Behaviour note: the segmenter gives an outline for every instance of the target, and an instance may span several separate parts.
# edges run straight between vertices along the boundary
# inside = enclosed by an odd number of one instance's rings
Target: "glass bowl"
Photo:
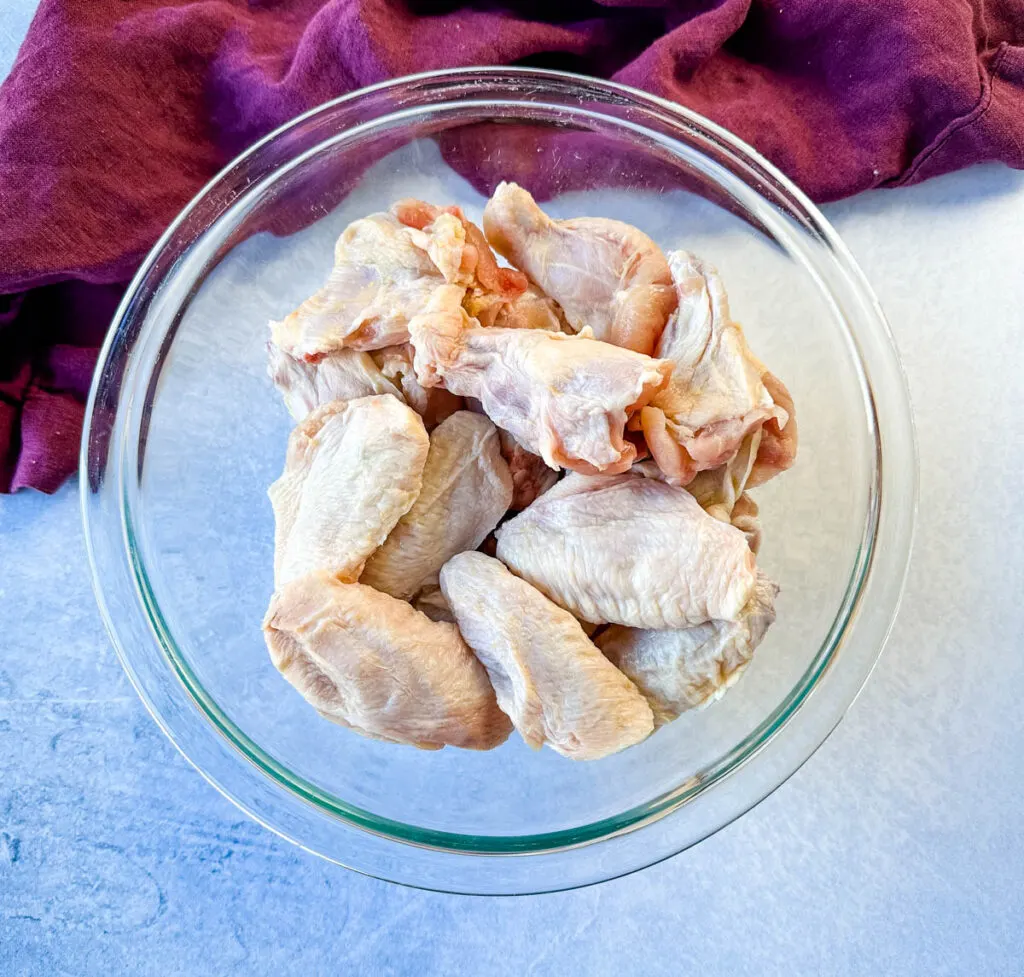
[[[880,652],[896,610],[910,550],[915,498],[915,447],[905,381],[881,310],[850,254],[814,206],[778,171],[729,133],[684,108],[625,87],[551,71],[473,69],[419,75],[369,88],[312,110],[264,139],[230,165],[184,210],[146,259],[124,299],[102,353],[89,404],[82,453],[82,507],[97,597],[125,669],[158,724],[206,778],[257,821],[314,853],[373,876],[433,889],[488,894],[539,892],[584,885],[630,872],[687,848],[746,811],[787,778],[824,740],[857,694]],[[782,588],[777,621],[737,687],[710,708],[685,714],[640,745],[598,762],[574,763],[549,751],[533,752],[516,737],[490,754],[447,749],[433,754],[371,741],[322,720],[273,669],[259,627],[272,589],[272,514],[265,490],[281,471],[291,421],[265,370],[266,328],[319,286],[332,262],[333,241],[348,222],[406,196],[459,203],[478,220],[486,191],[504,176],[532,188],[555,216],[609,216],[636,223],[664,247],[690,249],[718,266],[753,349],[789,387],[797,406],[801,444],[797,467],[757,491],[766,539],[759,561]]]

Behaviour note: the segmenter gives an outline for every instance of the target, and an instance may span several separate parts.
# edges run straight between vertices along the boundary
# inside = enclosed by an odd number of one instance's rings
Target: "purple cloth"
[[[268,131],[314,105],[361,86],[418,70],[482,64],[533,64],[612,77],[690,106],[752,143],[818,200],[831,200],[874,186],[902,185],[986,159],[1024,168],[1024,4],[1016,0],[533,0],[497,4],[383,0],[43,0],[10,75],[0,93],[0,492],[27,486],[53,492],[76,467],[83,400],[99,343],[123,285],[173,216],[222,165]]]

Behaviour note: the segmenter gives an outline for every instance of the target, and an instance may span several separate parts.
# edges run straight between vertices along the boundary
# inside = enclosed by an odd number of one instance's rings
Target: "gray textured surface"
[[[1009,975],[1024,972],[1024,843],[1018,822],[1024,778],[1024,608],[1024,526],[1017,501],[1023,466],[1024,285],[1019,241],[1024,219],[1024,175],[983,167],[910,190],[872,194],[828,209],[881,296],[906,362],[919,430],[922,476],[919,531],[904,607],[887,651],[848,719],[799,774],[747,816],[690,852],[629,878],[574,893],[512,900],[457,898],[413,891],[366,879],[303,854],[247,820],[181,760],[137,702],[103,633],[90,591],[74,485],[50,499],[26,493],[0,502],[0,975],[37,975],[334,973],[376,975],[476,974],[703,975]],[[19,24],[6,7],[0,13],[0,73]]]

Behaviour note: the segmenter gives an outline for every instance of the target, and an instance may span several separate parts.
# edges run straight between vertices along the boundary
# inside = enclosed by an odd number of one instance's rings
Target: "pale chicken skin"
[[[447,283],[468,287],[474,280],[475,255],[467,252],[465,226],[456,214],[445,212],[437,212],[431,221],[422,225],[411,225],[402,218],[401,205],[392,206],[392,213],[405,225],[410,228],[409,239],[428,255]]]
[[[750,432],[744,439],[734,456],[726,463],[716,468],[700,471],[685,487],[695,498],[704,510],[721,521],[730,523],[744,534],[752,551],[756,555],[759,551],[762,539],[761,527],[758,518],[758,506],[745,490],[749,485],[764,431],[763,426]]]
[[[732,321],[722,280],[713,268],[685,251],[674,251],[668,257],[679,302],[657,344],[657,355],[675,364],[669,383],[641,412],[638,419],[647,444],[658,465],[669,476],[685,484],[699,472],[723,465],[734,455],[745,437],[771,419],[786,427],[789,414],[774,401],[763,380],[765,368],[750,352],[740,327]]]
[[[601,654],[572,615],[551,602],[529,584],[510,573],[500,561],[478,552],[467,552],[451,558],[440,572],[441,588],[468,645],[487,670],[499,704],[529,746],[539,748],[545,744],[564,756],[580,760],[596,760],[642,741],[653,731],[653,712],[635,686]]]
[[[510,569],[581,620],[595,624],[613,623],[642,628],[682,628],[712,620],[736,620],[751,595],[755,580],[754,558],[741,531],[706,514],[686,490],[635,474],[587,477],[572,472],[524,511],[497,530],[497,555]]]
[[[726,464],[699,472],[685,487],[707,513],[720,521],[730,523],[743,532],[753,553],[758,554],[762,538],[757,505],[746,491],[757,457],[764,429],[756,428],[746,436],[734,456]],[[632,470],[649,478],[666,481],[670,484],[678,484],[678,480],[667,476],[651,458],[634,464]]]
[[[651,239],[631,225],[603,218],[583,218],[557,221],[547,217],[528,192],[512,182],[498,185],[484,211],[484,229],[489,243],[560,305],[570,326],[577,332],[588,326],[598,340],[651,355],[676,301],[676,295],[666,257]]]
[[[499,707],[485,671],[452,624],[433,622],[404,601],[397,600],[358,583],[344,583],[321,571],[291,581],[273,595],[263,626],[272,661],[282,674],[325,718],[370,737],[435,750],[447,745],[478,750],[492,749],[506,740],[513,727]]]
[[[463,399],[439,386],[424,388],[417,379],[413,363],[414,351],[410,343],[406,343],[372,352],[372,358],[385,380],[398,387],[407,404],[420,414],[428,431],[465,406]]]
[[[275,515],[275,587],[314,571],[324,570],[347,582],[357,580],[367,559],[385,540],[401,517],[411,508],[419,494],[430,442],[420,416],[392,395],[381,395],[327,404],[315,410],[291,433],[284,472],[268,491]]]
[[[740,677],[775,618],[774,601],[779,588],[760,572],[749,600],[736,621],[712,621],[685,629],[663,630],[643,630],[612,625],[596,637],[596,644],[614,665],[631,679],[650,704],[656,727],[670,722],[686,710],[702,707],[720,698]]]
[[[378,590],[407,601],[425,587],[436,583],[439,570],[450,557],[480,545],[509,508],[513,494],[512,476],[501,454],[497,429],[487,417],[462,410],[448,418],[431,433],[429,451],[422,475],[422,488],[414,504],[398,522],[382,546],[368,560],[360,581]]]
[[[533,330],[476,327],[461,308],[457,314],[432,307],[409,323],[417,375],[424,387],[442,384],[451,392],[478,400],[490,418],[553,468],[565,467],[590,472],[626,471],[636,457],[636,448],[624,438],[625,426],[630,412],[647,402],[667,381],[672,365],[592,339]]]
[[[342,349],[311,362],[294,358],[270,342],[268,348],[268,374],[281,394],[290,413],[296,421],[301,421],[315,408],[334,401],[345,401],[378,394],[390,394],[402,400],[403,393],[378,367],[369,354],[349,349]]]
[[[298,359],[313,360],[343,348],[367,351],[408,342],[408,320],[422,310],[438,286],[445,284],[444,278],[427,253],[413,242],[410,230],[389,214],[375,214],[351,223],[339,238],[335,250],[335,264],[324,287],[303,303],[283,320],[271,323],[272,341],[286,353]],[[463,300],[460,292],[454,305],[459,306]]]

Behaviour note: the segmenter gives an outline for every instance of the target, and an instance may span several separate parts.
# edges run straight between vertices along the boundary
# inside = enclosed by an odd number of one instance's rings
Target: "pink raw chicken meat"
[[[768,418],[761,430],[761,437],[755,461],[746,483],[747,488],[753,488],[766,482],[781,472],[789,469],[795,461],[798,442],[798,432],[794,404],[791,396],[782,381],[769,372],[762,374],[762,381],[778,407],[789,417],[786,421],[781,420],[781,415]]]
[[[522,447],[510,433],[499,429],[499,435],[502,455],[507,463],[511,474],[513,486],[513,495],[510,508],[517,511],[525,509],[537,498],[542,495],[558,481],[559,473],[549,468],[542,458]]]
[[[499,266],[483,233],[476,225],[466,219],[457,206],[441,208],[412,198],[396,202],[390,212],[411,230],[411,240],[428,254],[448,283],[466,287],[462,307],[482,325],[512,328],[536,328],[561,331],[564,318],[558,304],[530,284],[525,274],[515,269]]]
[[[666,383],[672,364],[587,338],[534,330],[479,327],[461,308],[453,313],[443,295],[439,303],[411,321],[409,329],[414,348],[417,377],[425,388],[442,383],[450,392],[477,399],[493,422],[513,435],[520,444],[541,457],[551,468],[564,467],[588,473],[625,471],[636,457],[636,447],[625,439],[624,430],[629,413],[643,405]]]
[[[676,251],[668,256],[680,303],[658,341],[657,354],[675,363],[670,381],[632,423],[641,427],[652,456],[666,475],[685,485],[699,472],[723,465],[733,457],[748,434],[772,420],[780,433],[788,426],[789,413],[774,400],[766,385],[766,368],[751,354],[740,327],[731,320],[725,291],[717,271],[688,252]],[[783,460],[779,457],[772,459],[776,470]]]
[[[601,218],[581,218],[559,221],[549,219],[526,190],[511,182],[498,185],[484,212],[484,227],[489,243],[560,305],[571,327],[577,332],[589,325],[596,339],[651,355],[677,299],[666,257],[651,239],[627,223]]]

